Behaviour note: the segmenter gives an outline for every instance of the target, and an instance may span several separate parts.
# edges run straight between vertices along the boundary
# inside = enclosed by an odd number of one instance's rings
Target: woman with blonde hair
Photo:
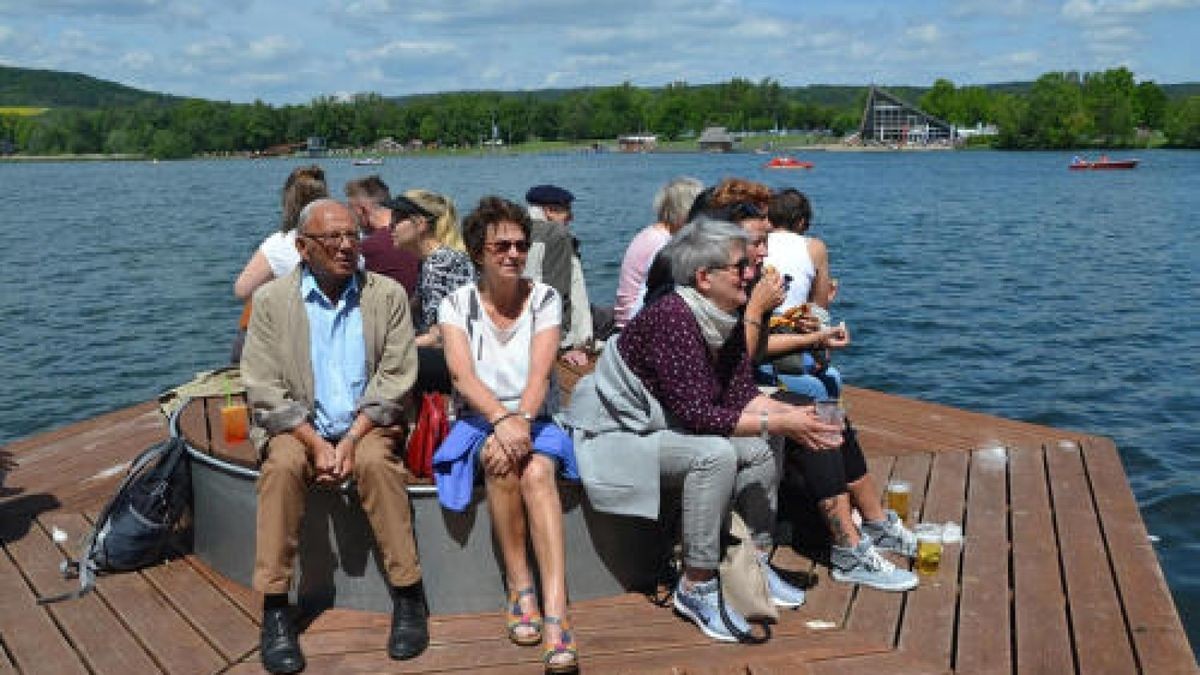
[[[443,298],[474,279],[473,265],[466,254],[457,219],[457,213],[451,198],[427,190],[411,190],[381,204],[372,214],[372,229],[387,228],[391,233],[393,245],[416,254],[421,259],[414,302],[414,326],[417,334],[416,343],[417,347],[440,347],[441,337],[437,319],[438,308]]]

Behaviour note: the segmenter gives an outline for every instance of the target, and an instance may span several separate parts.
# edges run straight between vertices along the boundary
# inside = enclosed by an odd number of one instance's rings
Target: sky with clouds
[[[1200,0],[971,0],[945,1],[657,0],[51,0],[0,0],[0,61],[2,65],[71,71],[154,91],[235,102],[304,103],[317,96],[376,91],[386,96],[467,89],[530,89],[620,84],[655,86],[670,82],[709,83],[737,76],[776,79],[785,85],[850,84],[928,85],[941,76],[959,85],[1031,79],[1051,70],[1097,70],[1126,65],[1138,79],[1169,83],[1200,81]]]

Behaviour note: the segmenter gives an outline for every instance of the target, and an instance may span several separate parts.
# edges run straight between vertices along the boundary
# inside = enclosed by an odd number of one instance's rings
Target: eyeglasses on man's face
[[[529,241],[525,239],[514,239],[510,240],[497,240],[489,242],[485,242],[484,246],[490,252],[494,254],[502,254],[511,250],[521,254],[527,253],[531,245]]]
[[[357,246],[360,242],[360,236],[357,230],[351,231],[343,231],[320,234],[300,233],[299,236],[317,241],[327,248],[335,248],[346,242],[352,245]]]

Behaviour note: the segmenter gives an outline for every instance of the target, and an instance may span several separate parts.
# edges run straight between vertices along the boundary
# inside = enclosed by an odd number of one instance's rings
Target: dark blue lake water
[[[494,192],[518,200],[530,184],[552,181],[572,189],[593,301],[611,302],[623,248],[634,233],[652,220],[650,205],[654,189],[676,175],[690,174],[710,183],[731,174],[802,189],[815,203],[815,233],[827,240],[842,290],[834,313],[852,328],[855,345],[838,359],[849,383],[1002,416],[1114,437],[1181,611],[1194,645],[1200,645],[1200,400],[1200,152],[1140,152],[1144,165],[1130,172],[1069,172],[1065,153],[810,153],[814,171],[768,172],[755,155],[580,155],[390,159],[378,170],[393,188],[426,187],[452,195],[464,212],[481,195]],[[295,161],[0,164],[0,315],[3,325],[0,358],[0,443],[147,400],[161,390],[225,361],[240,307],[232,297],[231,282],[259,241],[277,225],[279,189]],[[344,160],[323,160],[332,186],[371,171]]]

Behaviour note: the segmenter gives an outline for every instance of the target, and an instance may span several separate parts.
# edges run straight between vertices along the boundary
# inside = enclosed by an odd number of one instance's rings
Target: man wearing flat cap
[[[572,219],[573,193],[556,185],[543,184],[532,187],[525,193],[532,222],[531,235],[532,246],[527,259],[525,275],[533,280],[545,283],[555,288],[563,300],[561,358],[564,362],[575,365],[582,365],[588,361],[584,347],[592,341],[593,331],[590,305],[578,250],[580,245],[568,226]]]
[[[426,649],[429,639],[421,577],[406,486],[410,476],[394,450],[390,429],[402,421],[402,405],[416,377],[417,360],[407,294],[396,281],[359,269],[360,241],[355,219],[348,207],[327,198],[309,203],[299,214],[296,243],[302,262],[291,274],[269,282],[257,290],[240,368],[253,414],[251,436],[263,459],[257,486],[257,532],[253,586],[264,595],[260,655],[264,668],[271,673],[295,673],[306,665],[287,607],[307,490],[311,483],[336,486],[353,477],[373,533],[395,605],[386,649],[393,659],[411,659]]]

